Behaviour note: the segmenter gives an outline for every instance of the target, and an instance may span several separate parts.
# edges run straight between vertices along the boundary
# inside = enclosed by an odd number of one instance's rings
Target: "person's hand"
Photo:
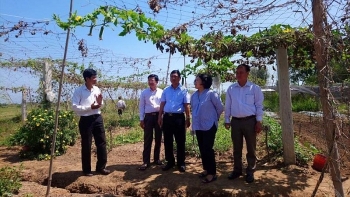
[[[186,118],[186,128],[189,128],[191,124],[190,119],[188,118]]]
[[[97,109],[101,107],[102,106],[98,104],[97,105],[95,101],[91,106],[91,109]]]
[[[230,129],[230,125],[231,127],[230,123],[225,123],[225,127],[227,130]]]
[[[255,130],[258,135],[261,131],[262,129],[262,123],[259,121],[258,120],[255,126]]]
[[[96,101],[98,105],[102,105],[102,102],[103,98],[102,94],[98,94],[100,95],[96,96]]]
[[[145,124],[144,126],[144,121],[142,119],[140,122],[140,126],[143,130],[144,128]]]
[[[160,115],[158,118],[158,123],[161,129],[162,125],[162,117]]]

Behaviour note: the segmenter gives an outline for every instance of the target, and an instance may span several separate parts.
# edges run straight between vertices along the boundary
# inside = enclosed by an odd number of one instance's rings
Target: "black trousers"
[[[165,158],[168,162],[167,165],[175,165],[175,160],[173,150],[173,139],[175,138],[177,153],[177,166],[181,166],[185,165],[185,146],[186,136],[185,121],[185,117],[183,113],[179,114],[174,114],[168,115],[170,114],[165,113],[163,117],[163,126],[164,142],[165,154]]]
[[[155,141],[154,154],[154,161],[156,161],[160,160],[160,152],[161,144],[162,132],[160,127],[158,123],[158,113],[146,113],[144,119],[144,125],[145,123],[144,132],[144,142],[143,159],[143,163],[149,164],[150,162],[150,156],[153,139],[153,132],[154,134]]]
[[[207,171],[208,174],[215,175],[216,173],[216,166],[215,155],[213,147],[214,145],[215,137],[217,130],[215,123],[214,124],[210,129],[205,131],[201,130],[196,130],[196,135],[200,152],[202,161],[203,169]]]
[[[107,159],[106,140],[105,133],[102,116],[98,114],[88,116],[81,116],[79,123],[79,127],[81,138],[81,151],[82,167],[83,173],[87,173],[91,172],[91,154],[92,136],[94,137],[95,143],[97,150],[97,156],[96,171],[104,169],[106,167]]]

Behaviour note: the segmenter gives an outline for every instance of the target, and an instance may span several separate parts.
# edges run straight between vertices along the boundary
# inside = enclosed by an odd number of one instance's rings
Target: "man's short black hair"
[[[205,88],[203,89],[209,89],[211,87],[212,83],[213,80],[211,76],[207,74],[198,74],[197,77],[199,77],[201,79],[203,87]]]
[[[98,75],[97,74],[97,73],[94,69],[88,68],[90,69],[85,69],[83,73],[83,77],[86,82],[86,78],[90,78],[90,77]]]
[[[181,75],[179,70],[173,70],[172,72],[171,70],[170,76],[173,74],[178,74],[179,78],[181,78]]]
[[[150,74],[148,77],[148,79],[153,78],[154,78],[157,83],[159,80],[158,75],[154,74]]]
[[[244,67],[246,71],[246,72],[250,72],[250,66],[246,64],[241,64],[237,66],[237,68],[242,67]]]

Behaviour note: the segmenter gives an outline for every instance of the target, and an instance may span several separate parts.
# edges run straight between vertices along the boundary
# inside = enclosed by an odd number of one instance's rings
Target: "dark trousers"
[[[181,166],[185,165],[185,146],[186,136],[185,121],[185,117],[183,113],[179,114],[172,114],[171,116],[165,113],[163,117],[163,128],[164,138],[165,158],[168,163],[166,164],[171,165],[175,165],[175,160],[173,150],[173,139],[175,138],[176,143],[177,155],[177,166]]]
[[[200,152],[202,161],[203,169],[207,171],[208,174],[215,175],[216,173],[216,166],[215,155],[213,147],[214,145],[215,137],[217,130],[217,128],[215,124],[210,128],[211,129],[205,131],[201,130],[196,130],[196,135]]]
[[[242,166],[242,157],[243,141],[243,137],[245,138],[247,151],[246,157],[248,165],[246,169],[246,173],[254,173],[256,165],[256,135],[255,128],[256,120],[254,117],[246,120],[237,120],[232,118],[231,123],[231,137],[233,142],[233,146],[234,150],[233,149],[234,163],[234,171],[238,172],[242,172],[243,167]]]
[[[106,167],[107,159],[106,140],[105,133],[102,116],[98,114],[88,116],[81,116],[79,123],[79,127],[81,138],[81,149],[82,167],[83,173],[87,173],[91,172],[91,154],[92,136],[94,137],[95,143],[97,150],[97,156],[96,171],[104,169]]]
[[[154,152],[154,161],[158,161],[160,158],[160,152],[161,144],[162,132],[160,126],[159,128],[158,119],[158,113],[148,113],[150,114],[145,114],[144,121],[144,126],[145,124],[144,131],[144,142],[143,159],[143,163],[149,164],[150,162],[150,156],[153,138],[153,130],[154,132],[155,143]]]

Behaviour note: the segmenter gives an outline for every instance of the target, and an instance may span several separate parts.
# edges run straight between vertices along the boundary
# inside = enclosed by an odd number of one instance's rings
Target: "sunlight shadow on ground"
[[[216,181],[209,184],[204,184],[198,176],[198,172],[194,170],[194,165],[200,165],[198,164],[187,165],[187,170],[184,174],[179,172],[176,167],[165,172],[161,170],[161,166],[152,166],[144,171],[138,171],[138,165],[116,165],[110,166],[110,169],[120,171],[125,171],[123,181],[130,182],[137,188],[144,188],[149,194],[158,196],[161,195],[184,193],[188,196],[205,196],[209,194],[212,196],[251,196],[260,195],[273,196],[278,195],[287,196],[296,190],[302,191],[309,186],[307,182],[307,177],[301,170],[293,169],[285,172],[284,177],[274,175],[274,172],[279,171],[273,166],[263,169],[258,169],[256,173],[258,175],[255,182],[251,184],[246,184],[243,176],[235,180],[228,180],[227,177],[230,171],[226,171],[218,172],[219,175]]]
[[[2,147],[0,151],[2,152],[1,157],[0,155],[0,160],[7,162],[13,163],[17,163],[23,161],[19,156],[20,149],[16,147]]]
[[[68,171],[66,172],[57,172],[52,174],[52,180],[51,185],[52,187],[65,188],[69,185],[75,182],[79,177],[83,176],[82,172],[80,171]],[[48,179],[45,179],[43,183],[43,185],[47,185],[48,181]]]

